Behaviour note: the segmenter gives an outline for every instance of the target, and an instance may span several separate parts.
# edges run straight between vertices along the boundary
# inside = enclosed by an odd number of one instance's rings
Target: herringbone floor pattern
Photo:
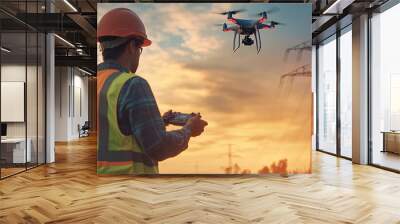
[[[348,161],[320,153],[314,153],[313,175],[296,175],[285,177],[270,175],[261,177],[249,176],[232,177],[210,176],[166,176],[154,178],[148,177],[97,177],[95,171],[96,154],[95,149],[95,138],[87,138],[80,141],[57,145],[57,163],[43,166],[4,180],[0,182],[0,223],[372,223],[400,223],[400,175],[381,170],[373,167],[353,165]]]

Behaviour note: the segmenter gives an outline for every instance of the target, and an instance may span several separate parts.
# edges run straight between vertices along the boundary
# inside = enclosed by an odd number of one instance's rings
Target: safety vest
[[[118,98],[122,88],[127,81],[135,76],[135,73],[125,72],[113,68],[98,71],[97,80],[98,120],[97,161],[97,174],[158,174],[158,167],[157,162],[152,160],[146,155],[141,147],[137,143],[133,135],[124,135],[119,128],[117,113]]]

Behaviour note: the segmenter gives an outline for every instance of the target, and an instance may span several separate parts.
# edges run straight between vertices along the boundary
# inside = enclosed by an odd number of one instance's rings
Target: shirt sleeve
[[[125,126],[125,132],[131,133],[134,137],[139,146],[143,149],[144,153],[148,155],[152,160],[161,161],[177,155],[186,149],[187,149],[191,133],[190,129],[185,127],[174,131],[166,131],[165,124],[163,120],[151,89],[147,81],[140,77],[134,77],[127,82],[122,89],[118,101],[118,114],[121,115],[119,120],[120,126]]]

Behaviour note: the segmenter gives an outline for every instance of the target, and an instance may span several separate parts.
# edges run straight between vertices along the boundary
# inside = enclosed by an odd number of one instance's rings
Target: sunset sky
[[[191,139],[187,150],[178,156],[160,163],[160,173],[223,173],[228,164],[228,145],[231,144],[233,164],[237,163],[242,169],[249,169],[254,174],[265,166],[286,158],[289,172],[305,172],[310,170],[311,154],[311,79],[306,77],[286,79],[280,87],[280,77],[300,66],[311,64],[311,54],[306,50],[300,59],[293,53],[285,62],[284,57],[285,50],[302,42],[311,40],[311,4],[268,4],[264,3],[238,4],[218,4],[206,3],[202,4],[150,3],[98,3],[98,21],[110,9],[123,7],[131,9],[139,15],[145,24],[148,36],[154,43],[143,50],[137,74],[148,80],[156,97],[161,113],[170,109],[182,112],[200,112],[209,125],[201,136]],[[255,46],[242,46],[236,53],[232,53],[233,32],[222,32],[222,27],[214,25],[226,22],[226,17],[215,13],[235,9],[246,9],[247,11],[233,16],[237,18],[255,18],[254,14],[272,8],[279,8],[267,18],[284,23],[284,26],[279,26],[274,30],[261,30],[262,51],[257,55]]]

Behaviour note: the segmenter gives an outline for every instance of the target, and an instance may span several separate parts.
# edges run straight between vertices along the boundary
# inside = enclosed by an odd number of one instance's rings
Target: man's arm
[[[164,122],[161,116],[155,99],[151,89],[147,81],[139,77],[135,77],[128,81],[123,87],[118,101],[119,103],[119,113],[123,118],[127,118],[129,123],[130,128],[129,132],[133,134],[138,144],[150,158],[157,161],[161,161],[177,155],[186,149],[191,135],[191,129],[187,127],[184,127],[178,130],[167,132],[165,126]]]

